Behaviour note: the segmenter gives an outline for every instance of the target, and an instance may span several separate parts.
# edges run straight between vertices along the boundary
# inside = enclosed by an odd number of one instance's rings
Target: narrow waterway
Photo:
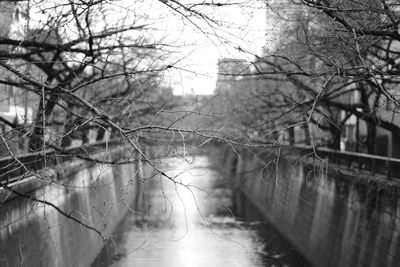
[[[174,178],[177,183],[156,176],[146,180],[145,207],[142,211],[133,211],[126,216],[113,235],[113,240],[109,242],[95,261],[92,266],[101,267],[109,266],[162,267],[239,266],[247,267],[256,266],[310,266],[268,223],[264,221],[255,208],[244,196],[232,189],[227,187],[223,178],[213,166],[207,156],[195,157],[192,161],[186,161],[176,158],[165,160],[159,168],[166,171],[168,175]],[[187,188],[179,184],[187,184]]]

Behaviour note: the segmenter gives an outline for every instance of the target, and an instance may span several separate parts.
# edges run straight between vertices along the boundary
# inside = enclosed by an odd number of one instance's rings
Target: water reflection
[[[293,249],[289,244],[266,223],[251,204],[241,195],[224,186],[224,180],[212,166],[207,157],[197,157],[193,164],[176,158],[167,160],[159,167],[175,179],[176,183],[159,177],[154,177],[146,181],[145,207],[140,216],[128,214],[114,234],[114,240],[107,245],[92,266],[144,266],[148,267],[157,266],[186,266],[190,267],[207,266],[310,266]]]

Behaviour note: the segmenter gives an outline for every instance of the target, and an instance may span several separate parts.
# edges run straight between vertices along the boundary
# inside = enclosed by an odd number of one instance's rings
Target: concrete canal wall
[[[216,145],[204,151],[210,156],[214,156],[219,170],[225,171],[227,181],[245,194],[283,235],[316,267],[400,266],[400,192],[398,182],[370,177],[366,174],[340,174],[319,163],[315,165],[302,161],[295,157],[289,157],[266,151],[257,151],[257,157],[244,150]],[[99,235],[67,218],[49,206],[35,203],[25,198],[16,197],[3,190],[0,194],[0,266],[10,267],[17,266],[77,266],[87,267],[91,264],[102,248],[104,244]],[[49,182],[35,178],[15,186],[16,189],[55,204],[69,214],[81,219],[84,223],[100,228],[108,238],[129,209],[138,210],[144,203],[140,180],[143,176],[150,177],[153,172],[150,167],[139,163],[113,166],[73,162],[66,168],[67,172],[59,172],[61,176]]]
[[[366,174],[340,174],[317,162],[317,164],[306,163],[297,159],[286,160],[284,154],[277,158],[277,153],[259,152],[256,160],[250,152],[239,151],[240,156],[230,148],[213,153],[219,156],[219,162],[227,172],[228,177],[234,177],[236,187],[243,192],[293,245],[314,265],[318,267],[346,267],[369,266],[379,267],[388,266],[400,266],[400,194],[398,183],[386,181],[371,177]]]
[[[6,267],[23,266],[33,267],[38,266],[88,267],[99,253],[103,246],[103,242],[98,234],[67,218],[49,206],[35,203],[25,198],[16,197],[3,190],[0,194],[1,199],[0,210],[0,266]],[[150,172],[147,167],[136,164],[118,165],[118,166],[78,164],[72,162],[64,176],[51,183],[35,178],[13,187],[37,198],[45,200],[55,204],[67,213],[80,219],[87,224],[100,229],[108,238],[130,207],[134,208],[141,205],[142,199],[139,180],[142,172]]]

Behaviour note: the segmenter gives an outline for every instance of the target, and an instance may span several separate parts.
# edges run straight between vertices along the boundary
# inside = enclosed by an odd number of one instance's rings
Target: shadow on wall
[[[317,267],[344,267],[363,266],[380,267],[384,266],[391,267],[400,266],[400,203],[399,199],[400,193],[398,186],[393,186],[371,179],[334,173],[321,166],[304,165],[302,162],[290,161],[280,158],[278,169],[274,161],[277,157],[272,153],[263,158],[264,162],[257,161],[248,153],[241,151],[237,164],[236,173],[231,173],[231,177],[236,177],[236,184],[286,238],[308,259]],[[232,150],[230,157],[237,157]]]
[[[98,234],[65,217],[49,206],[45,206],[20,198],[15,198],[0,206],[0,266],[9,267],[19,266],[40,267],[47,266],[51,267],[56,266],[86,267],[90,265],[104,245]],[[35,191],[35,195],[57,205],[65,211],[86,223],[99,229],[107,236],[112,233],[117,224],[124,216],[130,206],[135,205],[135,201],[140,201],[139,176],[138,166],[130,165],[106,166],[97,165],[90,168],[84,168],[63,179],[67,186],[48,185]]]

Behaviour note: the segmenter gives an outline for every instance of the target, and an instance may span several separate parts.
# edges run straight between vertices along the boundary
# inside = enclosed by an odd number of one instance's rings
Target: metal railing
[[[378,174],[384,175],[388,178],[395,178],[400,179],[400,159],[387,157],[355,152],[341,151],[336,150],[323,147],[318,147],[314,148],[310,146],[304,146],[296,145],[292,146],[284,145],[288,152],[292,153],[296,153],[301,156],[314,157],[316,156],[325,160],[330,163],[336,164],[346,168],[347,170],[358,171],[365,171],[373,175]]]
[[[108,141],[103,141],[94,143],[90,143],[75,147],[71,147],[60,149],[52,148],[32,153],[30,153],[14,156],[16,157],[8,156],[2,157],[0,160],[0,183],[9,183],[21,178],[23,175],[40,170],[46,167],[50,167],[79,158],[89,157],[91,154],[102,151],[107,148],[112,148],[117,146],[120,142],[119,140],[110,140]]]

